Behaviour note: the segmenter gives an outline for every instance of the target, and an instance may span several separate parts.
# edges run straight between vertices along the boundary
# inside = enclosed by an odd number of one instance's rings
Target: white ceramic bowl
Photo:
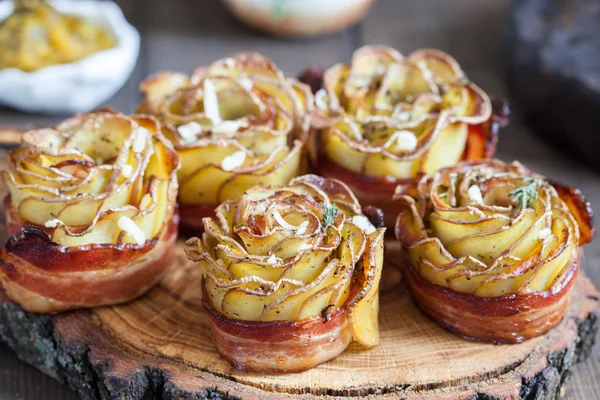
[[[279,0],[223,0],[235,16],[249,25],[276,35],[287,36],[301,36],[305,37],[325,34],[343,29],[355,23],[364,16],[372,4],[374,0],[284,0],[281,10],[275,10]]]
[[[116,47],[95,53],[79,61],[45,67],[32,72],[27,72],[14,68],[0,69],[0,104],[26,111],[60,114],[85,112],[97,107],[115,94],[125,83],[134,69],[139,54],[140,36],[136,29],[128,23],[119,7],[114,3],[106,1],[74,0],[57,0],[48,2],[59,11],[79,16],[109,30],[117,39]],[[13,6],[12,1],[0,1],[0,20],[4,19],[12,12]]]

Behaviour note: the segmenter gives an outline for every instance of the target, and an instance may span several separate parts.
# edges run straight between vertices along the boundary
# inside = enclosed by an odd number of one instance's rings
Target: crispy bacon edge
[[[327,309],[323,309],[323,316],[297,321],[279,321],[265,322],[236,320],[225,317],[216,311],[204,295],[203,304],[209,315],[213,342],[220,354],[235,368],[239,370],[266,373],[288,373],[305,371],[335,358],[341,354],[353,340],[352,333],[347,316],[346,306],[331,314],[327,314]]]
[[[568,309],[571,296],[571,289],[579,272],[579,258],[577,257],[572,263],[560,284],[548,292],[517,293],[498,297],[480,297],[475,295],[462,293],[430,283],[421,277],[408,262],[406,254],[404,254],[405,275],[415,302],[422,311],[444,328],[466,339],[499,344],[516,344],[544,334],[561,322]]]
[[[17,217],[15,212],[9,208],[5,210],[10,233],[15,233],[0,251],[0,281],[10,299],[19,304],[25,311],[41,313],[53,313],[77,309],[119,304],[130,301],[142,295],[156,284],[173,261],[175,254],[175,243],[179,222],[179,215],[176,209],[168,227],[164,229],[162,235],[141,245],[127,244],[118,245],[100,244],[65,248],[51,241],[48,233],[48,229],[25,223]]]
[[[580,245],[586,244],[592,241],[595,233],[594,222],[594,212],[592,208],[591,203],[587,201],[580,189],[568,186],[554,181],[548,182],[555,188],[559,196],[565,203],[575,218],[579,227],[580,233]]]
[[[377,207],[383,211],[385,218],[385,225],[391,233],[395,225],[397,209],[393,196],[397,186],[415,184],[422,178],[422,174],[411,179],[401,179],[390,176],[378,177],[370,177],[344,168],[328,158],[324,153],[317,149],[318,157],[312,168],[320,175],[326,178],[332,178],[340,180],[347,184],[362,205]],[[510,110],[507,101],[502,98],[492,98],[492,105],[493,112],[491,117],[482,124],[469,126],[467,142],[461,161],[474,161],[492,158],[496,152],[500,128],[507,127],[510,114]],[[317,131],[311,144],[313,146],[320,142]]]

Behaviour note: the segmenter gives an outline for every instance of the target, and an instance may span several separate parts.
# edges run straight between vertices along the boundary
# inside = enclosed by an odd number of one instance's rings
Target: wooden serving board
[[[141,298],[129,304],[54,316],[44,316],[27,313],[14,304],[0,291],[0,338],[13,348],[20,358],[78,391],[84,399],[319,399],[349,396],[388,399],[557,399],[571,366],[588,355],[598,328],[598,292],[584,275],[580,275],[574,289],[570,312],[560,326],[547,335],[522,344],[501,346],[466,341],[442,329],[418,311],[403,284],[393,273],[395,266],[387,263],[386,287],[381,296],[381,346],[366,351],[354,343],[337,359],[306,372],[297,374],[268,375],[236,371],[220,357],[212,343],[207,316],[201,305],[201,275],[195,265],[187,260],[183,252],[183,242],[178,242],[178,259],[160,285]],[[387,259],[393,260],[397,245],[390,240]]]
[[[177,259],[160,284],[140,299],[125,305],[80,311],[51,316],[28,313],[9,300],[0,287],[0,341],[6,342],[20,358],[77,391],[83,399],[250,399],[323,399],[353,397],[420,400],[439,399],[557,399],[572,366],[589,355],[599,327],[599,292],[582,273],[575,284],[569,314],[559,326],[545,336],[517,345],[494,345],[466,341],[442,329],[422,314],[413,303],[396,264],[399,246],[395,240],[386,241],[386,263],[382,279],[380,317],[381,345],[368,351],[353,343],[339,358],[303,373],[274,375],[247,373],[235,370],[219,355],[212,343],[207,315],[201,304],[201,275],[198,267],[184,256],[182,240],[177,243]],[[2,212],[0,212],[0,243],[6,242],[7,234]],[[0,150],[0,169],[7,163],[7,153]],[[0,185],[0,200],[7,192]]]

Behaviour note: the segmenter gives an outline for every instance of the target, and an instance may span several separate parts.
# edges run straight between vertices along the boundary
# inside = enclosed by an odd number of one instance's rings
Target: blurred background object
[[[364,17],[374,0],[223,0],[235,16],[244,22],[253,27],[275,35],[286,36],[299,36],[304,37],[321,35],[338,31],[356,23]]]
[[[134,68],[139,50],[139,34],[126,20],[117,4],[106,1],[91,1],[59,0],[48,2],[41,0],[15,0],[14,5],[9,1],[0,2],[0,19],[5,18],[0,24],[0,103],[25,111],[63,114],[87,111],[98,106],[111,97],[123,86]]]
[[[16,68],[25,71],[33,71],[46,66],[73,62],[86,57],[93,53],[110,48],[115,47],[115,38],[110,31],[75,16],[61,13],[48,4],[43,0],[15,0],[13,13],[0,23],[0,68]]]
[[[600,148],[600,0],[512,0],[507,36],[508,85],[517,108],[522,112],[528,125],[545,140],[574,156],[578,156],[600,170],[600,158],[597,153]]]

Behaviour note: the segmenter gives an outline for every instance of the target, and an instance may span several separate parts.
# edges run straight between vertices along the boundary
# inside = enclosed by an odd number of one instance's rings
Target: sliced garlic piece
[[[418,144],[418,140],[415,133],[405,130],[393,132],[393,134],[384,145],[384,149],[385,148],[391,145],[395,142],[398,149],[403,151],[410,152],[415,150]]]
[[[327,97],[327,93],[325,89],[321,89],[316,92],[315,97],[315,105],[316,105],[318,109],[325,111],[329,108],[326,101]]]
[[[483,198],[482,193],[478,185],[471,185],[468,189],[468,197],[474,202],[479,204],[483,204]]]
[[[209,79],[204,79],[204,90],[203,97],[204,107],[204,111],[206,115],[211,121],[214,125],[218,125],[222,120],[220,115],[217,90],[213,81]]]
[[[248,91],[251,91],[253,87],[253,82],[251,79],[247,78],[243,77],[245,78],[239,78],[237,81],[240,85],[241,86]]]
[[[137,245],[143,245],[146,240],[144,233],[132,219],[126,216],[121,216],[118,221],[118,227],[124,231],[128,234],[133,237]]]
[[[225,171],[229,172],[240,166],[244,163],[246,156],[246,151],[238,151],[224,158],[221,164],[221,168]]]
[[[47,228],[55,228],[59,226],[64,225],[63,221],[62,221],[59,219],[53,219],[45,222],[44,225]]]
[[[305,233],[308,227],[309,223],[308,221],[305,221],[301,223],[296,232],[299,235],[301,235]]]
[[[131,176],[133,172],[133,166],[129,164],[124,164],[121,169],[121,175],[126,178],[132,177]]]
[[[219,135],[224,135],[236,133],[240,129],[248,126],[248,122],[241,120],[227,120],[229,121],[224,121],[217,125],[212,127],[212,133]]]
[[[367,217],[363,215],[356,215],[352,217],[352,223],[358,227],[362,230],[367,234],[370,234],[376,231],[376,229]]]
[[[132,149],[135,153],[139,153],[143,151],[146,145],[146,143],[147,139],[150,134],[150,133],[146,128],[142,127],[138,127],[136,131],[132,145]]]
[[[181,137],[185,142],[189,142],[194,141],[197,137],[197,135],[201,133],[203,128],[200,124],[194,121],[192,121],[178,127],[177,130]]]

